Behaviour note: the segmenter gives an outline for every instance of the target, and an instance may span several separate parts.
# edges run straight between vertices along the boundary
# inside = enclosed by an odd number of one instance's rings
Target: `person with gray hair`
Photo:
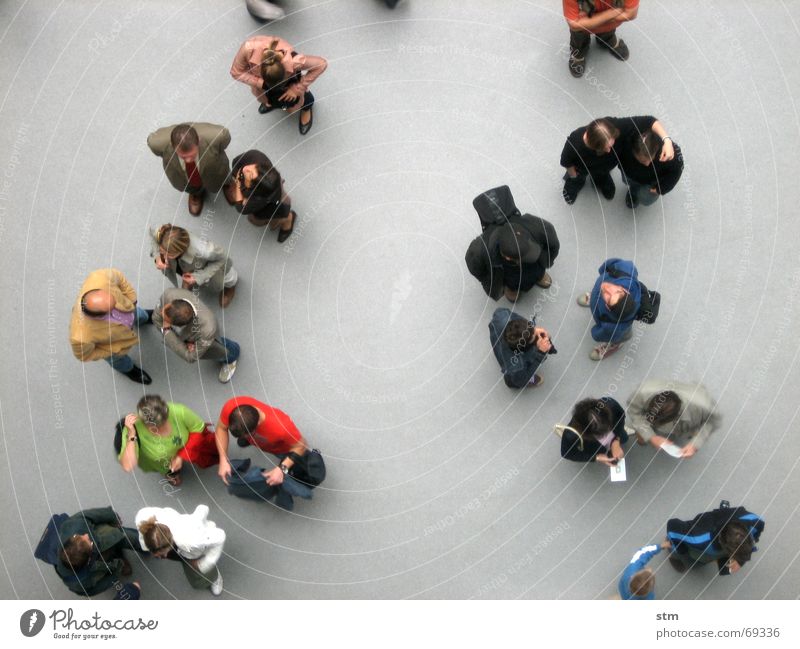
[[[658,379],[650,379],[643,382],[628,399],[627,415],[630,426],[635,430],[638,443],[642,445],[649,443],[658,448],[670,442],[681,448],[681,458],[692,457],[703,445],[714,430],[719,427],[720,417],[716,409],[716,404],[709,392],[702,384]]]
[[[219,335],[217,321],[213,312],[191,291],[180,288],[171,288],[164,291],[153,313],[153,322],[162,332],[165,345],[187,363],[193,363],[201,359],[222,363],[217,377],[221,383],[228,383],[235,373],[240,352],[240,346],[234,341]]]

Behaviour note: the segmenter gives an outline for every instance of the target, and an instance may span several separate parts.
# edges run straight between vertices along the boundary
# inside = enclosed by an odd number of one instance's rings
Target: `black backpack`
[[[311,488],[318,486],[326,479],[326,469],[324,460],[319,450],[315,449],[311,449],[301,456],[293,453],[288,454],[294,462],[289,474],[296,480]]]
[[[654,324],[659,314],[661,300],[661,296],[659,292],[655,291],[650,291],[645,284],[639,281],[640,293],[641,293],[640,304],[634,319],[642,322],[646,324]],[[606,274],[614,278],[631,277],[629,274],[614,268],[606,269]],[[605,318],[604,318],[605,321],[611,321]]]
[[[508,186],[504,185],[486,191],[478,195],[473,201],[473,206],[478,214],[484,232],[488,227],[496,225],[503,225],[507,223],[510,217],[514,216],[518,217],[522,215],[516,206],[512,195]]]

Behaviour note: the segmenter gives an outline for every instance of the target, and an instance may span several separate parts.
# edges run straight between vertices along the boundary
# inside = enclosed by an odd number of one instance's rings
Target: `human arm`
[[[605,25],[613,21],[624,20],[625,12],[623,8],[612,8],[601,12],[597,12],[590,16],[580,10],[577,0],[562,0],[564,17],[571,31],[588,30],[592,30]]]
[[[138,420],[138,415],[131,413],[126,416],[124,422],[124,427],[122,431],[121,449],[118,458],[123,470],[127,472],[131,472],[138,466],[138,459],[139,447],[135,425]]]
[[[655,186],[656,192],[662,195],[672,191],[682,176],[684,165],[682,153],[678,145],[673,144],[674,158],[663,165],[659,165],[665,168],[657,169],[657,182]],[[665,144],[672,144],[671,140],[667,140]]]
[[[294,466],[296,458],[304,455],[308,447],[305,440],[296,428],[293,431],[287,431],[289,435],[294,441],[286,456],[280,463],[280,464],[264,474],[267,484],[271,486],[276,486],[283,483],[285,474]]]
[[[260,75],[255,75],[250,72],[250,60],[256,50],[255,39],[251,39],[242,44],[236,54],[231,67],[230,73],[233,78],[252,87],[260,90],[263,89],[263,80]]]
[[[112,285],[116,285],[126,298],[130,299],[130,302],[135,304],[137,300],[137,294],[133,287],[124,276],[122,272],[116,269],[110,269],[109,276]]]
[[[484,236],[480,235],[473,240],[470,245],[465,256],[466,265],[471,275],[480,281],[487,295],[492,297],[492,288],[493,273],[491,267],[491,260]]]
[[[675,154],[674,146],[671,139],[661,123],[656,119],[651,126],[651,130],[662,139],[663,143],[661,153],[659,157],[659,161],[663,162],[671,160],[674,158]]]
[[[83,510],[76,516],[84,519],[94,525],[104,524],[118,527],[121,525],[119,517],[112,507],[108,506],[109,507],[91,508]]]
[[[221,556],[226,538],[225,532],[221,529],[217,527],[206,527],[204,531],[204,538],[201,544],[202,555],[197,559],[196,567],[201,573],[205,573],[212,569],[217,563]]]
[[[227,259],[227,253],[223,248],[209,241],[200,241],[195,244],[197,255],[205,261],[205,265],[201,268],[196,268],[192,270],[191,274],[195,283],[200,286],[207,284],[216,274],[224,269]]]
[[[326,59],[320,56],[306,55],[299,55],[293,59],[295,71],[300,70],[306,72],[302,76],[300,81],[296,85],[300,87],[303,92],[307,92],[311,84],[327,69],[328,63]]]
[[[228,477],[231,472],[231,468],[228,455],[229,433],[227,425],[223,424],[221,418],[217,423],[215,429],[215,441],[219,456],[218,475],[227,486],[228,484]]]
[[[164,154],[167,146],[170,142],[171,129],[167,127],[156,130],[147,136],[147,144],[152,153],[161,158]]]

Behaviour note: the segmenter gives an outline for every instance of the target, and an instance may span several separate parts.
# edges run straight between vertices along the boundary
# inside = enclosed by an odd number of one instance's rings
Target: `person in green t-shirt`
[[[159,395],[150,395],[142,398],[137,405],[137,412],[129,414],[125,417],[121,438],[121,447],[118,457],[120,464],[126,472],[131,472],[138,466],[144,471],[162,473],[174,487],[182,483],[180,472],[184,460],[177,454],[187,443],[190,434],[205,431],[205,421],[186,406],[178,403],[167,403]]]

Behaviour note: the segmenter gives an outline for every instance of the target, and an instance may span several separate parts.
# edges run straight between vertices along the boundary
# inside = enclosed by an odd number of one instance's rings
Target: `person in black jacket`
[[[669,192],[676,186],[683,172],[684,162],[680,147],[673,142],[674,157],[670,160],[660,161],[661,153],[666,142],[651,130],[633,138],[630,146],[615,148],[618,153],[623,182],[629,186],[625,201],[627,207],[634,208],[641,204],[645,206],[650,205],[657,201],[658,197]],[[672,141],[667,137],[667,143]]]
[[[579,434],[565,429],[561,439],[561,457],[576,462],[597,462],[613,467],[624,455],[623,446],[628,442],[628,435],[625,429],[625,413],[621,405],[611,397],[603,397],[599,399],[589,398],[582,400],[575,405],[569,427]]]
[[[671,543],[672,553],[669,559],[672,566],[681,573],[693,566],[706,564],[716,560],[720,575],[734,574],[749,560],[756,549],[755,545],[764,529],[765,523],[760,517],[747,511],[744,507],[731,508],[727,501],[723,501],[718,509],[699,514],[689,521],[672,518],[667,523],[667,541]]]
[[[613,199],[615,192],[615,185],[610,173],[618,165],[618,151],[630,148],[634,139],[641,134],[651,130],[665,142],[658,159],[663,162],[670,160],[675,156],[670,138],[658,120],[652,116],[637,116],[624,118],[608,117],[593,120],[589,125],[574,130],[568,137],[561,154],[560,165],[566,169],[562,194],[567,204],[573,204],[588,177],[607,200]]]
[[[249,150],[233,159],[231,174],[235,181],[233,196],[234,206],[240,213],[248,215],[249,222],[258,227],[268,225],[273,230],[278,229],[278,242],[283,243],[292,233],[298,216],[291,208],[291,199],[282,187],[284,182],[279,173],[265,154],[256,150]]]
[[[539,387],[543,382],[543,378],[535,372],[549,354],[557,353],[545,328],[536,327],[535,319],[529,320],[504,308],[497,308],[489,325],[490,339],[496,359],[500,365],[506,385],[512,388]]]
[[[521,293],[529,291],[534,285],[548,289],[553,281],[547,271],[553,264],[559,252],[559,242],[553,225],[544,219],[528,214],[511,215],[504,225],[490,225],[470,244],[465,258],[469,272],[481,282],[486,293],[496,301],[502,293],[512,302],[516,301]]]

